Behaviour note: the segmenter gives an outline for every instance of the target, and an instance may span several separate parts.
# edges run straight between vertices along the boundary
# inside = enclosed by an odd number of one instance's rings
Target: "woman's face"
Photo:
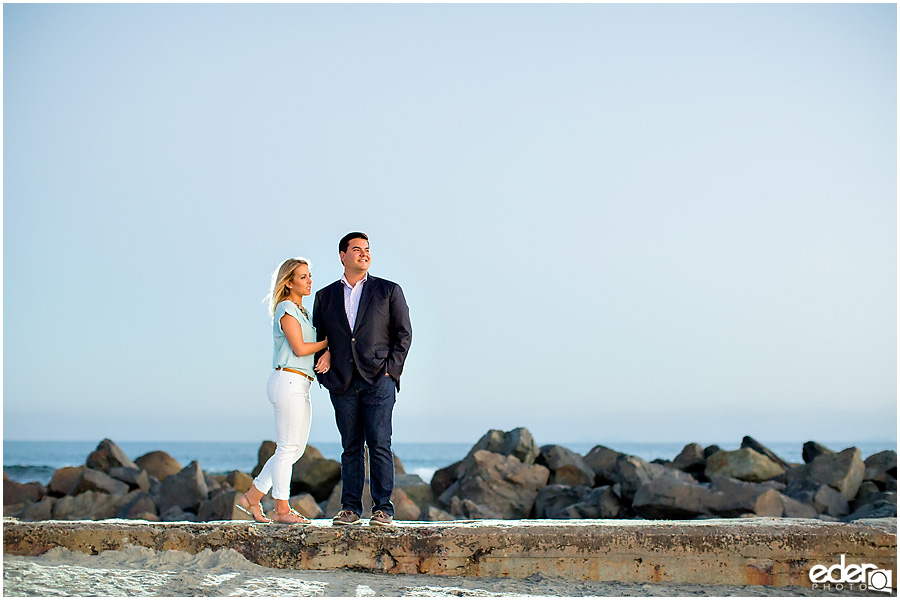
[[[291,291],[302,296],[307,296],[311,294],[312,278],[308,265],[301,264],[294,270],[292,278],[288,283],[287,286]]]

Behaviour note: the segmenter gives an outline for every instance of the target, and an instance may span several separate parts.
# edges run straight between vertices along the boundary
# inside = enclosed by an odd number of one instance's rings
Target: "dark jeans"
[[[342,508],[361,515],[363,511],[362,496],[365,481],[364,444],[369,448],[370,487],[373,503],[373,511],[381,510],[393,517],[394,509],[391,500],[394,483],[394,467],[391,446],[392,424],[392,412],[396,397],[396,389],[392,377],[382,375],[373,386],[355,373],[351,384],[344,393],[331,393],[331,400],[335,410],[336,422],[341,438],[343,451],[341,459],[342,497]]]

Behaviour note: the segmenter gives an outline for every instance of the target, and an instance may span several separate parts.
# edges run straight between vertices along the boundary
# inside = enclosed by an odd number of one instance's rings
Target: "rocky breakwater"
[[[851,521],[865,518],[896,517],[896,452],[889,449],[866,458],[853,446],[837,453],[813,441],[803,445],[804,464],[789,464],[750,436],[744,438],[740,449],[732,451],[691,443],[673,461],[655,460],[651,462],[598,445],[584,456],[558,445],[537,446],[527,429],[520,428],[507,432],[492,429],[479,440],[464,459],[436,472],[430,484],[436,501],[423,517],[437,519],[631,519],[689,519],[759,517],[813,518],[825,521]]]
[[[475,519],[699,519],[753,517],[801,518],[848,522],[865,518],[896,517],[897,454],[891,449],[863,458],[859,450],[851,447],[837,453],[813,441],[803,444],[803,464],[789,463],[752,438],[746,436],[737,451],[688,443],[674,460],[647,460],[598,445],[583,456],[560,445],[538,446],[527,428],[487,431],[462,460],[436,471],[430,483],[413,474],[406,474],[399,458],[395,456],[395,489],[392,497],[398,521],[445,521]],[[113,441],[104,439],[81,466],[58,469],[46,488],[37,482],[22,484],[4,478],[4,514],[23,521],[125,518],[152,521],[213,521],[246,518],[233,509],[237,496],[245,492],[275,449],[273,441],[260,444],[257,467],[249,474],[237,470],[219,476],[204,472],[195,460],[184,467],[163,451],[152,452],[131,461]],[[290,505],[309,518],[330,518],[340,510],[340,462],[326,458],[310,445],[301,459],[293,466]],[[364,489],[364,518],[372,514],[368,491]],[[266,511],[274,507],[269,496],[262,501]]]
[[[22,484],[4,477],[4,516],[14,517],[22,521],[127,519],[174,522],[199,522],[249,518],[233,508],[237,498],[251,487],[252,481],[275,450],[275,442],[264,441],[259,448],[257,467],[250,473],[235,470],[223,475],[204,472],[196,460],[184,467],[165,451],[154,451],[132,460],[111,440],[105,438],[80,466],[59,468],[45,487],[38,482]],[[290,505],[309,518],[331,517],[340,510],[340,462],[325,458],[314,446],[307,446],[305,453],[293,466]],[[432,501],[430,486],[417,476],[405,474],[401,461],[395,456],[396,489],[392,498],[399,519],[415,520]],[[267,495],[263,501],[264,510],[271,511],[274,507],[273,499]],[[371,505],[367,503],[367,517],[371,512]]]

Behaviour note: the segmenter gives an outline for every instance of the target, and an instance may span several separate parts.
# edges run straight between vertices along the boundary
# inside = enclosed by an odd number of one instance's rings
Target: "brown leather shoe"
[[[333,525],[351,525],[359,522],[360,518],[356,513],[350,510],[344,510],[340,511],[333,519]]]
[[[393,517],[385,512],[380,510],[375,511],[369,521],[370,526],[371,525],[383,526],[387,527],[392,525]]]

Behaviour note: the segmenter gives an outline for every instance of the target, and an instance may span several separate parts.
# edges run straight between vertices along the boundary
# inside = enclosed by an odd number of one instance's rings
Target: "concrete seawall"
[[[39,555],[56,546],[92,554],[133,545],[159,550],[182,550],[193,554],[205,549],[232,548],[261,566],[301,569],[351,569],[383,573],[525,578],[536,573],[576,580],[639,582],[670,582],[733,585],[811,585],[808,573],[814,565],[834,565],[843,553],[847,564],[869,563],[897,573],[896,519],[874,519],[845,524],[802,519],[718,519],[691,521],[579,520],[404,522],[389,530],[366,526],[334,527],[324,520],[306,526],[258,525],[244,521],[156,523],[129,520],[20,522],[6,517],[3,522],[4,552],[16,555]]]

